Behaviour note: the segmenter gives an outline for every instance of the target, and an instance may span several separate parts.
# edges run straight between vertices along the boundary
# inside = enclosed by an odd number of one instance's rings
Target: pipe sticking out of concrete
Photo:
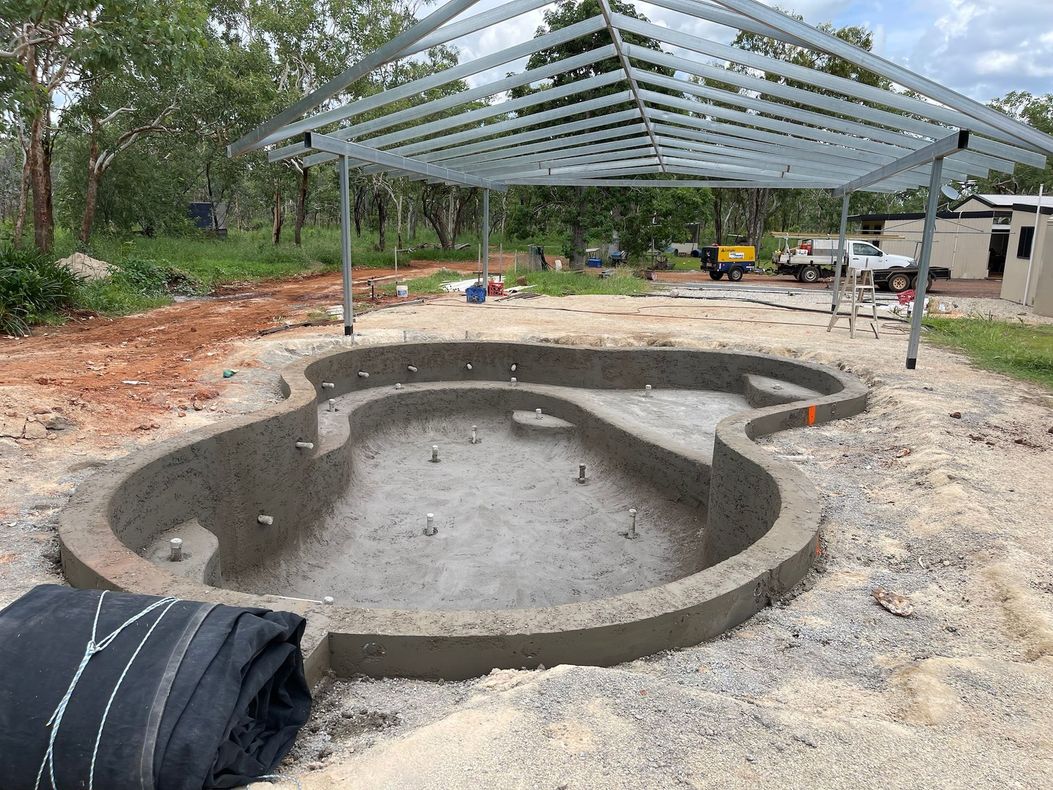
[[[330,412],[334,412],[335,410],[335,399],[330,398],[329,400],[328,398],[328,411]]]
[[[479,443],[477,427],[476,425],[473,425],[471,429],[471,436],[470,443],[474,445]]]
[[[628,512],[630,516],[630,525],[626,537],[632,540],[638,537],[636,524],[637,518],[637,509],[631,507]]]
[[[577,481],[579,484],[583,484],[587,482],[586,473],[586,464],[582,463],[578,465],[578,474]]]
[[[465,364],[465,366],[468,371],[471,371],[473,368],[472,364],[470,362]]]
[[[646,384],[644,389],[644,393],[645,397],[651,395],[652,390],[652,386],[650,384]]]
[[[410,373],[415,373],[419,370],[416,366],[412,365],[409,365],[408,364],[407,369]]]
[[[517,386],[519,380],[515,377],[511,377],[510,382],[512,386]]]
[[[335,382],[330,382],[322,381],[320,386],[324,389],[335,389]]]
[[[332,596],[324,596],[321,602],[325,605],[331,605],[335,604],[335,598]]]
[[[173,538],[169,540],[170,552],[169,560],[173,562],[178,562],[183,560],[183,553],[182,549],[183,541],[181,538]]]
[[[540,408],[536,408],[535,411],[536,418],[537,420],[541,420],[543,415],[542,413],[542,409]]]
[[[314,442],[298,441],[295,444],[296,448],[299,449],[314,450]]]
[[[260,514],[257,518],[257,522],[262,525],[269,526],[273,525],[274,521],[273,516]]]
[[[433,536],[436,534],[437,530],[434,524],[434,513],[426,513],[426,526],[424,532],[425,536]]]
[[[361,378],[367,378],[369,377],[369,373],[365,371],[361,370],[359,370],[357,375]]]
[[[430,461],[433,463],[437,463],[440,461],[439,456],[439,450],[438,445],[432,445],[431,450],[431,457]]]
[[[395,390],[401,390],[402,388],[402,384],[400,383],[396,383],[395,386]]]
[[[514,374],[517,370],[518,364],[516,363],[512,363],[510,367],[510,371]]]

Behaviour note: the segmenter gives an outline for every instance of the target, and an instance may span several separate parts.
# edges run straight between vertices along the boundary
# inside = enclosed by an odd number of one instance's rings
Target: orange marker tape
[[[816,405],[810,405],[807,410],[807,425],[811,426],[815,424],[816,416]]]

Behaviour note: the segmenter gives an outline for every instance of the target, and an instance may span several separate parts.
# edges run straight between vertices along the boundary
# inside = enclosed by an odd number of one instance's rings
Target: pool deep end
[[[313,677],[330,668],[339,675],[467,678],[499,668],[567,663],[610,665],[668,648],[696,644],[741,622],[802,579],[815,553],[820,510],[815,489],[803,473],[754,445],[754,437],[858,414],[866,405],[866,390],[859,381],[830,368],[758,354],[657,348],[615,350],[489,342],[465,342],[357,347],[293,364],[283,371],[284,401],[253,415],[225,421],[152,446],[111,464],[80,487],[59,519],[63,567],[70,584],[298,611],[309,619],[304,651]],[[405,408],[416,417],[439,415],[465,397],[490,408],[544,412],[575,424],[584,437],[667,492],[708,509],[698,572],[657,586],[581,602],[540,608],[477,610],[356,608],[238,592],[208,585],[242,573],[298,537],[298,531],[321,520],[351,476],[350,425],[385,419]],[[642,390],[646,384],[665,389],[702,389],[743,394],[756,408],[723,419],[716,427],[711,466],[708,449],[689,451],[656,428],[589,407],[588,389]],[[319,431],[319,412],[328,398],[355,396],[344,430]],[[189,557],[182,563],[150,562],[174,535],[184,538]],[[464,481],[465,495],[477,494],[474,480]],[[273,517],[273,524],[260,524],[260,515]]]

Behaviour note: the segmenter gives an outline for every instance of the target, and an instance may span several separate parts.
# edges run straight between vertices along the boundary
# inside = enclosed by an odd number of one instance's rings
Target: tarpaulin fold
[[[194,790],[237,787],[272,772],[290,748],[311,707],[300,648],[305,619],[292,613],[110,592],[96,591],[41,585],[0,612],[0,790],[50,789],[52,769],[57,790],[88,788],[94,752],[93,787],[97,790]],[[55,733],[51,764],[41,771],[55,725],[48,725],[82,661],[94,630],[97,638],[108,635],[158,601],[159,605],[122,629],[104,649],[87,659]]]

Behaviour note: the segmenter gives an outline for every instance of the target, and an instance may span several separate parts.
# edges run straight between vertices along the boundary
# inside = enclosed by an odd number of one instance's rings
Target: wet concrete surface
[[[498,409],[383,425],[349,442],[354,470],[348,487],[321,522],[301,530],[300,537],[277,554],[225,581],[225,587],[318,599],[330,595],[341,605],[372,608],[463,609],[532,608],[593,600],[664,584],[702,569],[701,536],[706,514],[599,452],[581,433],[514,429],[511,411]],[[685,448],[711,453],[716,422],[749,406],[738,394],[691,390],[592,390],[580,393],[603,411],[608,409],[647,428],[660,427]],[[351,395],[335,399],[336,413],[321,405],[320,429],[337,430]],[[637,539],[627,539],[631,508],[636,508]],[[426,513],[434,513],[435,536],[425,536]],[[586,464],[587,484],[576,483],[579,462]],[[430,461],[432,444],[439,446],[439,463]],[[473,425],[477,427],[478,444],[470,443]]]

